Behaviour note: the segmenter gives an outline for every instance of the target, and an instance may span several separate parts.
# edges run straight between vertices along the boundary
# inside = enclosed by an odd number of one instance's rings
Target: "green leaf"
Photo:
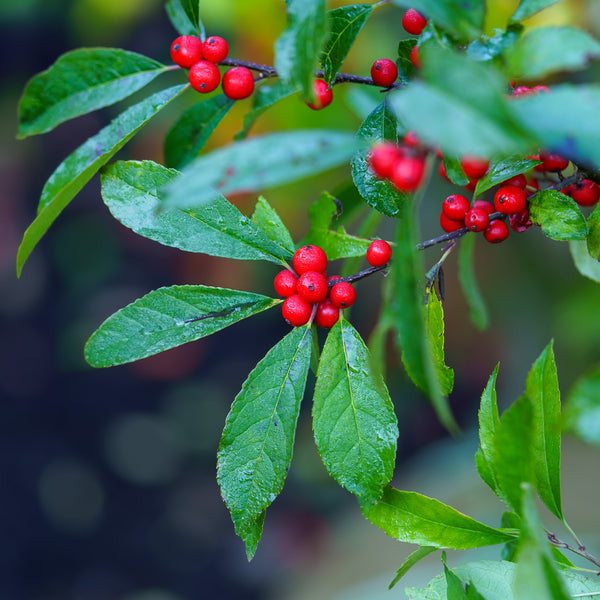
[[[435,499],[413,492],[401,491],[388,486],[380,502],[370,509],[363,507],[363,513],[368,520],[381,529],[388,535],[400,541],[439,548],[466,549],[502,543],[511,540],[513,536],[500,530],[492,528],[469,517]]]
[[[565,429],[587,443],[600,447],[600,367],[596,367],[579,379],[571,389],[566,403],[565,418]]]
[[[403,83],[407,83],[416,70],[410,59],[411,50],[417,45],[417,40],[413,39],[407,39],[405,40],[400,40],[398,44],[398,57],[397,61],[398,71],[398,77]]]
[[[533,448],[533,460],[535,479],[535,489],[547,508],[559,519],[563,519],[561,503],[560,474],[561,444],[561,406],[557,372],[553,350],[552,341],[533,364],[527,378],[525,395],[530,401],[533,408],[532,438]]]
[[[90,366],[105,367],[118,365],[141,359],[212,334],[243,319],[278,305],[280,301],[254,293],[197,285],[184,285],[161,288],[153,291],[113,314],[92,334],[85,346],[85,357]]]
[[[514,14],[512,15],[511,20],[520,21],[531,16],[536,13],[562,0],[521,0]]]
[[[417,10],[437,25],[461,39],[473,39],[481,35],[485,14],[485,0],[412,0],[408,2],[404,0],[393,0],[395,4],[404,7],[408,5]]]
[[[589,231],[587,239],[587,248],[590,256],[597,261],[600,260],[600,205],[596,205],[596,206],[588,218],[587,223]]]
[[[293,256],[293,252],[272,241],[267,234],[222,196],[218,195],[199,209],[183,209],[173,208],[161,210],[157,190],[178,176],[178,172],[149,161],[121,161],[108,166],[104,171],[101,179],[103,200],[115,218],[140,235],[165,245],[191,252],[200,252],[214,256],[248,260],[266,260],[280,264]]]
[[[355,4],[340,7],[327,12],[330,29],[330,33],[324,47],[320,60],[321,67],[324,71],[324,79],[328,84],[332,83],[340,70],[343,62],[358,35],[372,12],[374,5],[362,4]]]
[[[587,237],[588,231],[586,221],[577,204],[568,195],[552,190],[542,190],[529,198],[529,214],[533,223],[541,226],[542,230],[546,236],[552,239],[561,241],[568,240],[583,240]]]
[[[286,0],[289,21],[286,29],[275,43],[275,68],[284,84],[290,84],[300,86],[304,98],[310,101],[314,98],[313,89],[314,72],[327,31],[326,0]]]
[[[311,343],[311,326],[296,327],[271,349],[249,375],[235,399],[228,415],[218,451],[217,479],[221,489],[222,496],[231,514],[236,532],[245,539],[244,533],[248,531],[254,532],[253,524],[282,490],[291,461],[297,421],[310,365]]]
[[[600,262],[590,256],[587,245],[585,241],[570,241],[569,244],[570,251],[575,265],[580,274],[600,284]]]
[[[427,310],[426,333],[432,353],[432,357],[440,384],[442,394],[449,395],[453,388],[454,382],[454,373],[453,369],[445,365],[444,342],[444,316],[442,304],[440,301],[434,288],[432,288],[428,296]]]
[[[352,178],[360,194],[368,204],[383,214],[393,217],[399,215],[399,205],[407,201],[408,195],[399,192],[386,180],[377,178],[371,171],[368,165],[368,148],[358,152],[352,159]],[[384,100],[370,113],[361,125],[357,133],[358,138],[370,144],[386,140],[394,142],[398,141],[397,131],[398,125],[396,118],[392,111],[388,102]]]
[[[496,158],[491,161],[488,171],[478,182],[475,191],[475,195],[479,195],[494,186],[503,182],[512,177],[525,172],[531,169],[535,166],[542,163],[541,161],[527,158],[525,155],[518,154],[505,158]]]
[[[553,86],[552,92],[509,99],[506,103],[515,118],[536,137],[538,147],[547,148],[580,162],[591,163],[597,167],[600,163],[600,121],[596,118],[600,111],[600,85],[576,85],[565,84]]]
[[[169,18],[175,29],[182,35],[198,35],[203,41],[206,36],[204,28],[199,16],[199,4],[200,0],[168,0],[165,7]]]
[[[469,155],[486,157],[529,151],[532,146],[530,137],[513,116],[505,99],[506,79],[490,62],[477,62],[463,55],[443,49],[431,43],[420,46],[420,54],[423,64],[421,71],[424,81],[413,81],[411,85],[395,91],[389,95],[391,105],[400,120],[408,129],[415,130],[423,141],[433,146],[439,145],[453,156]]]
[[[252,221],[268,236],[271,241],[283,249],[283,253],[292,257],[296,249],[290,233],[275,210],[271,206],[265,198],[260,196],[257,201],[252,217]]]
[[[447,587],[447,596],[448,600],[468,600],[468,597],[463,586],[463,584],[456,574],[448,568],[444,559],[443,558],[444,574]]]
[[[263,530],[264,521],[266,514],[266,510],[260,514],[258,518],[242,530],[239,534],[245,544],[246,552],[248,561],[251,561],[254,556],[261,538]]]
[[[223,93],[199,102],[188,108],[179,118],[166,135],[164,143],[165,166],[179,169],[186,165],[198,156],[213,132],[234,104],[234,100],[227,98]]]
[[[365,239],[349,235],[341,225],[336,230],[331,228],[332,219],[339,216],[335,198],[327,192],[323,192],[318,200],[309,207],[310,228],[305,239],[306,243],[318,245],[326,252],[329,260],[360,256],[364,256],[372,240]]]
[[[119,49],[103,48],[74,50],[63,55],[48,69],[34,76],[28,83],[19,104],[19,119],[18,138],[44,133],[51,130],[61,123],[79,116],[113,104],[129,96],[147,84],[169,68],[156,61],[136,53]]]
[[[397,571],[395,576],[391,583],[389,584],[388,589],[392,589],[410,569],[424,558],[437,550],[437,548],[433,546],[421,546],[409,555],[401,566]]]
[[[525,35],[504,54],[508,72],[517,78],[532,79],[539,79],[551,73],[559,71],[572,71],[585,68],[591,60],[600,56],[600,43],[584,31],[570,27],[559,27],[555,26],[529,30]]]
[[[423,280],[423,271],[422,258],[416,249],[416,241],[418,237],[418,223],[413,208],[406,204],[400,220],[394,253],[394,259],[391,264],[391,309],[397,334],[397,342],[402,354],[402,361],[409,376],[415,385],[427,394],[433,405],[439,419],[449,431],[456,432],[458,429],[444,393],[436,366],[430,339],[427,335],[427,316],[424,304],[425,284]]]
[[[468,185],[470,179],[466,176],[459,160],[450,156],[447,153],[443,155],[443,162],[448,179],[453,183],[460,186]]]
[[[479,39],[473,41],[467,48],[467,55],[475,60],[484,61],[492,60],[498,56],[508,48],[509,48],[519,39],[524,27],[517,23],[510,23],[506,30],[494,29],[494,37],[483,36]]]
[[[293,131],[273,133],[255,137],[234,143],[199,157],[185,168],[182,175],[161,191],[164,195],[163,206],[189,208],[192,201],[194,207],[199,207],[215,198],[220,193],[226,195],[235,193],[256,191],[295,181],[345,163],[362,146],[351,133],[323,130]]]
[[[458,277],[468,306],[469,316],[472,323],[481,330],[487,329],[489,320],[487,308],[478,285],[474,269],[476,236],[472,235],[466,235],[460,240],[458,255]]]
[[[62,162],[53,173],[44,186],[38,207],[38,215],[25,232],[18,250],[16,268],[19,277],[24,264],[39,241],[54,221],[71,201],[96,173],[105,164],[157,113],[188,86],[180,85],[158,92],[126,110],[94,136],[89,139]]]
[[[384,488],[391,479],[393,474],[398,434],[397,422],[389,395],[382,377],[370,369],[368,350],[358,333],[345,318],[340,318],[328,334],[320,359],[313,401],[313,430],[318,451],[329,473],[341,485],[357,496],[364,507],[373,505],[382,495]]]
[[[297,93],[301,87],[294,84],[285,84],[278,80],[274,85],[263,85],[258,88],[254,96],[254,107],[244,117],[243,126],[242,130],[234,136],[236,140],[243,139],[247,136],[249,130],[258,117],[264,113],[269,108],[278,102]]]

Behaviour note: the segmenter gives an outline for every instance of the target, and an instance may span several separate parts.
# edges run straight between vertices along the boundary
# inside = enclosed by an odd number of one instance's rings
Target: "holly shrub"
[[[73,118],[120,102],[168,72],[180,73],[181,83],[159,90],[129,107],[61,162],[42,189],[37,216],[24,234],[17,256],[18,275],[45,232],[96,173],[100,173],[102,199],[115,218],[140,236],[182,250],[235,260],[272,262],[277,295],[199,285],[177,285],[148,292],[98,325],[85,347],[85,360],[94,367],[109,367],[135,361],[199,339],[266,310],[288,321],[292,329],[256,363],[231,405],[218,450],[217,479],[235,529],[251,559],[257,550],[268,508],[282,490],[290,466],[301,400],[311,401],[315,444],[329,475],[357,499],[365,519],[399,541],[419,545],[397,572],[393,585],[420,559],[441,549],[442,571],[425,590],[407,589],[409,598],[486,599],[570,598],[600,595],[600,581],[574,568],[569,551],[600,565],[568,525],[561,503],[561,400],[551,340],[529,370],[523,395],[499,415],[495,385],[502,372],[496,367],[483,391],[479,411],[480,446],[474,461],[480,476],[506,507],[493,524],[484,524],[419,491],[392,488],[399,427],[385,381],[386,339],[392,338],[410,380],[430,400],[441,423],[454,434],[459,431],[448,399],[455,377],[444,356],[443,263],[452,252],[459,252],[459,277],[474,325],[485,329],[488,319],[474,275],[474,239],[497,243],[537,227],[550,239],[568,243],[576,270],[600,283],[600,86],[559,82],[561,72],[582,70],[600,54],[600,44],[585,31],[563,25],[528,29],[521,23],[557,0],[521,0],[505,28],[484,36],[485,0],[386,0],[327,9],[326,0],[287,0],[287,26],[274,43],[274,65],[256,64],[252,56],[232,57],[227,40],[202,26],[202,1],[169,0],[165,6],[176,31],[164,44],[176,64],[164,64],[146,56],[116,48],[86,48],[68,52],[28,82],[19,105],[19,138],[42,134]],[[247,217],[227,198],[238,193],[255,194],[347,164],[355,196],[353,210],[363,210],[353,233],[334,223],[349,203],[326,191],[309,201],[309,234],[298,240],[263,195],[258,195],[253,213]],[[295,95],[315,111],[348,111],[335,97],[339,86],[374,87],[381,93],[362,97],[368,113],[357,131],[306,128],[249,135],[255,119],[281,100]],[[194,94],[198,101],[182,113],[165,137],[165,165],[148,160],[110,161],[156,114],[182,94]],[[386,11],[401,40],[385,57],[373,56],[370,74],[342,73],[343,61],[374,11]],[[364,277],[377,277],[382,285],[381,305],[373,309],[378,318],[368,344],[351,323],[350,310]],[[247,98],[243,128],[234,140],[209,152],[204,145],[235,102]],[[446,566],[444,549],[469,549],[498,544],[498,559],[467,563],[452,570]],[[440,235],[422,242],[416,208],[420,203],[440,214]],[[563,541],[542,527],[535,495],[575,539]],[[446,200],[427,193],[429,179],[445,177],[456,189]],[[579,381],[580,398],[600,395],[597,371]],[[429,269],[424,268],[421,249],[440,246],[440,259]],[[309,371],[314,373],[313,398],[305,398]],[[347,259],[338,273],[331,273],[330,261]],[[321,348],[317,329],[327,332]],[[383,241],[382,230],[394,232]]]

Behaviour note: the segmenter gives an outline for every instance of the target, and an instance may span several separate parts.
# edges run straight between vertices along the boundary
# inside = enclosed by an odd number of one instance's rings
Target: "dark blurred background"
[[[220,497],[215,478],[216,450],[228,408],[251,368],[288,329],[275,309],[199,341],[128,366],[95,371],[84,363],[82,350],[87,337],[111,313],[158,286],[197,282],[272,294],[273,266],[186,254],[134,235],[112,219],[100,198],[98,177],[89,183],[55,223],[26,264],[21,279],[15,277],[15,254],[23,232],[34,216],[42,186],[60,161],[124,109],[126,102],[61,125],[49,134],[16,142],[16,107],[26,80],[52,64],[60,54],[80,46],[121,46],[169,63],[169,45],[176,35],[159,0],[25,0],[0,5],[0,45],[3,58],[0,91],[0,320],[0,600],[151,600],[323,598],[380,597],[408,549],[363,521],[357,503],[328,477],[315,450],[310,423],[310,389],[301,414],[293,463],[284,491],[268,512],[263,539],[250,565]],[[479,396],[496,362],[500,360],[499,399],[504,406],[520,394],[530,365],[553,336],[563,391],[600,359],[599,287],[576,273],[566,247],[532,230],[497,247],[482,242],[477,245],[477,273],[490,310],[491,327],[481,333],[469,322],[452,257],[446,270],[447,361],[455,370],[456,386],[450,400],[465,435],[450,441],[427,403],[409,383],[390,347],[388,383],[401,425],[396,485],[434,495],[497,526],[501,508],[476,479],[473,457],[477,444],[474,433]],[[284,2],[223,0],[201,4],[207,32],[228,38],[232,56],[272,64],[272,44],[285,26]],[[283,102],[260,119],[254,131],[303,127],[357,128],[375,94],[344,87],[329,109],[315,114],[294,97]],[[323,189],[336,192],[349,175],[346,168],[265,193],[299,241],[307,230],[307,209]],[[402,12],[391,6],[375,11],[343,70],[365,75],[376,57],[394,57]],[[166,109],[117,156],[162,161],[162,138],[183,108],[199,99],[192,91]],[[600,12],[595,3],[562,2],[540,22],[582,23],[599,33]],[[376,318],[380,281],[362,281],[352,322],[367,339]],[[439,204],[450,188],[435,179],[422,203],[423,238],[439,235]],[[575,455],[569,488],[574,503],[581,498],[581,479],[598,454],[572,441]],[[213,135],[209,148],[227,144],[240,128],[249,100],[239,103]],[[488,26],[503,25],[516,2],[494,2]],[[163,76],[150,89],[181,81],[182,72]],[[249,215],[256,198],[238,197],[235,203]],[[593,533],[584,507],[576,505],[580,525]],[[438,248],[427,252],[427,265],[437,261]],[[148,93],[148,88],[131,98],[133,103]],[[392,235],[388,223],[380,232]]]

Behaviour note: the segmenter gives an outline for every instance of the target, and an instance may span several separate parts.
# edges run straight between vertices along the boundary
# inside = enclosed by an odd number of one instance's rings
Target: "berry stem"
[[[370,267],[354,274],[349,276],[339,278],[328,282],[328,286],[331,287],[337,283],[343,282],[347,282],[352,283],[359,280],[369,276],[377,272],[388,268],[389,262],[383,265],[376,267]]]
[[[556,535],[550,532],[547,532],[547,537],[550,544],[558,548],[564,549],[574,553],[591,562],[598,567],[600,567],[600,559],[599,559],[588,552],[587,551],[584,546],[580,544],[577,548],[570,545],[558,539]]]

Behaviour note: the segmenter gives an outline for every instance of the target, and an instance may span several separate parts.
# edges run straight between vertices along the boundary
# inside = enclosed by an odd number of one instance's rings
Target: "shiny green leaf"
[[[48,69],[34,76],[28,83],[19,104],[19,121],[18,138],[44,133],[51,130],[62,122],[113,104],[129,96],[147,84],[168,69],[164,65],[140,54],[119,49],[103,48],[73,50],[63,55]]]
[[[587,248],[590,256],[597,261],[600,260],[600,204],[597,205],[587,219],[587,223],[589,231],[587,239]]]
[[[313,430],[318,451],[329,473],[341,485],[356,495],[364,507],[371,506],[379,499],[393,474],[398,434],[398,427],[392,403],[382,377],[371,370],[367,348],[357,332],[348,321],[341,317],[328,334],[320,359],[313,401]]]
[[[107,167],[102,174],[102,195],[104,201],[115,218],[138,234],[168,246],[191,252],[200,252],[214,256],[248,260],[265,260],[281,264],[294,253],[269,239],[268,235],[222,196],[218,195],[198,209],[186,209],[172,208],[161,210],[157,190],[178,176],[178,172],[149,161],[120,161]]]
[[[248,561],[253,559],[262,535],[264,522],[266,514],[266,509],[259,516],[258,518],[244,528],[240,530],[239,535],[244,542]]]
[[[475,251],[476,235],[467,234],[459,241],[458,260],[458,276],[468,307],[469,318],[474,325],[481,330],[487,329],[489,320],[487,308],[478,284],[475,273]]]
[[[113,314],[92,334],[85,347],[85,357],[88,363],[95,367],[105,367],[118,365],[141,359],[212,334],[243,319],[278,305],[280,301],[254,293],[197,285],[183,285],[162,288],[153,291]]]
[[[469,184],[469,179],[462,168],[460,161],[457,159],[452,157],[446,153],[443,156],[443,162],[446,174],[449,180],[456,185],[463,186]]]
[[[568,195],[552,190],[542,190],[529,198],[529,212],[532,222],[540,226],[545,235],[552,239],[561,241],[568,240],[583,240],[587,237],[588,231],[586,221],[577,204]]]
[[[330,33],[324,46],[320,61],[320,65],[324,72],[324,79],[328,84],[332,83],[340,70],[343,62],[358,35],[371,14],[374,6],[366,4],[353,4],[344,6],[328,11],[327,15],[330,27]]]
[[[485,61],[491,60],[495,58],[512,45],[520,38],[523,28],[520,24],[514,23],[508,25],[507,30],[494,29],[494,37],[482,36],[474,41],[467,47],[467,55],[474,60]]]
[[[182,35],[196,35],[204,40],[206,36],[203,25],[199,17],[199,6],[200,0],[168,0],[165,7],[169,18],[175,29]]]
[[[38,215],[25,232],[17,253],[17,273],[19,277],[25,262],[41,238],[63,210],[96,173],[104,165],[158,112],[188,86],[180,85],[158,92],[126,110],[94,136],[90,138],[62,162],[52,174],[44,186],[38,206]]]
[[[468,600],[468,596],[467,596],[462,582],[454,572],[447,567],[446,561],[442,557],[444,569],[444,576],[447,588],[447,600]],[[444,556],[443,552],[442,556]]]
[[[274,243],[278,245],[282,249],[283,253],[287,253],[291,258],[296,250],[293,240],[289,231],[277,213],[271,206],[265,198],[261,196],[258,199],[252,216],[252,220],[269,238]]]
[[[409,80],[416,70],[410,59],[411,52],[415,45],[417,45],[417,40],[413,39],[407,39],[405,40],[400,40],[398,44],[398,56],[396,61],[398,69],[398,76],[401,82],[405,83]]]
[[[255,534],[254,523],[282,490],[291,461],[297,421],[310,364],[311,344],[311,326],[295,328],[273,347],[248,376],[232,405],[226,421],[218,452],[217,478],[223,498],[230,512],[237,533],[244,538],[244,532]],[[250,546],[255,548],[256,535],[251,535]]]
[[[511,19],[515,21],[519,21],[529,17],[542,10],[562,0],[521,0],[515,12],[512,16]]]
[[[580,274],[600,284],[600,262],[590,256],[586,241],[569,241],[569,249],[575,265]]]
[[[426,334],[428,338],[432,354],[432,358],[440,385],[442,394],[446,396],[452,391],[454,383],[454,370],[445,364],[444,341],[444,319],[443,306],[437,295],[436,291],[432,288],[428,296],[426,328]]]
[[[185,110],[167,134],[164,141],[165,164],[169,167],[180,169],[189,163],[198,156],[213,132],[234,104],[234,101],[228,98],[223,94],[206,99],[197,103]]]
[[[578,380],[570,391],[567,399],[565,413],[565,429],[585,442],[600,447],[600,367],[596,367]]]
[[[421,546],[409,555],[401,566],[397,571],[395,576],[391,583],[389,584],[388,589],[392,589],[410,569],[424,558],[437,550],[438,548],[431,546]]]
[[[488,171],[478,182],[475,191],[475,195],[478,195],[489,189],[495,185],[500,184],[512,177],[525,172],[531,169],[535,166],[542,163],[541,161],[527,158],[525,155],[512,155],[507,158],[498,158],[491,161]]]
[[[388,535],[400,541],[439,548],[466,549],[502,543],[511,540],[513,536],[500,530],[492,528],[469,517],[435,499],[413,492],[401,491],[388,486],[378,504],[369,509],[363,507],[363,513],[368,520],[381,529]]]

